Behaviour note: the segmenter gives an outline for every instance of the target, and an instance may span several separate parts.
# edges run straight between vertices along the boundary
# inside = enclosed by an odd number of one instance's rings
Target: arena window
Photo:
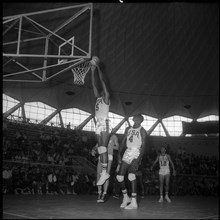
[[[76,108],[72,108],[70,109],[65,109],[61,111],[61,113],[64,125],[66,127],[70,124],[70,128],[73,129],[79,125],[86,119],[90,116],[90,113],[86,112]],[[95,129],[95,125],[93,120],[90,120],[83,128],[83,130],[92,131],[96,130]]]
[[[219,121],[219,116],[215,115],[211,115],[197,119],[198,122],[212,121]]]
[[[158,124],[153,131],[150,136],[166,136],[165,132],[161,124],[162,123],[158,123]]]
[[[17,104],[20,102],[18,101],[17,100],[12,98],[9,96],[5,94],[3,94],[3,113],[4,113],[13,107]]]
[[[109,112],[109,117],[112,128],[116,127],[123,119],[124,117],[120,115],[112,113],[113,112]],[[116,133],[119,134],[124,134],[124,132],[126,128],[127,126],[128,128],[128,123],[126,122],[124,123],[123,123],[121,127],[120,127]]]
[[[56,109],[45,104],[41,102],[28,102],[30,103],[25,103],[25,105],[24,105],[26,117],[30,119],[30,122],[35,123],[36,123],[37,120],[39,122],[43,120],[48,116],[53,113]]]
[[[49,126],[61,127],[60,118],[59,119],[59,114],[57,114],[46,124]]]
[[[176,115],[171,117],[166,118],[165,117],[162,121],[168,132],[170,136],[179,136],[181,135],[183,130],[182,127],[182,121],[189,122],[193,121],[192,120],[192,119]]]

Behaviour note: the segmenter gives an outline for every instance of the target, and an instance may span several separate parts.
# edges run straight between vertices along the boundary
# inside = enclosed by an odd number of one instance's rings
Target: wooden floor
[[[219,219],[218,197],[190,196],[179,196],[171,197],[172,201],[170,204],[166,202],[162,203],[163,204],[158,203],[158,196],[147,196],[143,199],[138,199],[139,206],[137,210],[126,210],[120,208],[121,199],[119,200],[110,197],[106,203],[96,204],[96,195],[3,195],[3,219],[78,219],[82,218],[87,219],[116,219],[114,218],[123,219]]]

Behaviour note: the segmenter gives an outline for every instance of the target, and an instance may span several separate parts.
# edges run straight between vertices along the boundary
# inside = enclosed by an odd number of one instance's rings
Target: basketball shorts
[[[159,171],[159,175],[163,175],[164,176],[170,174],[170,170],[168,169],[160,169]]]
[[[111,129],[110,128],[110,124],[108,119],[100,118],[97,119],[96,128],[96,134],[100,135],[102,131],[103,132],[107,132],[110,133]]]
[[[126,151],[125,151],[123,156],[122,161],[126,162],[127,164],[131,164],[131,163],[133,160],[138,158],[140,154],[140,150],[136,148],[134,149],[126,149]]]

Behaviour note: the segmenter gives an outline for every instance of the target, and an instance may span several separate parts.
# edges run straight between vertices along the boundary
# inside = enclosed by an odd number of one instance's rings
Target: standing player
[[[107,146],[109,139],[110,134],[109,129],[109,122],[108,117],[110,102],[110,96],[105,83],[104,80],[102,71],[101,71],[99,66],[97,63],[93,64],[93,62],[91,66],[92,78],[92,85],[95,97],[96,97],[95,111],[96,123],[96,133],[98,144],[98,152],[100,156],[100,160],[102,168],[102,171],[99,179],[96,184],[99,185],[103,185],[106,180],[110,177],[110,175],[107,171],[108,157],[107,150]],[[98,86],[95,79],[95,70],[97,66],[98,73],[98,77],[101,84],[101,88],[99,92]]]
[[[170,157],[170,155],[166,154],[166,149],[167,148],[163,147],[161,149],[161,154],[157,156],[157,157],[152,166],[151,165],[151,169],[152,171],[154,166],[159,160],[159,167],[160,165],[159,173],[160,191],[160,197],[159,201],[160,203],[163,202],[163,195],[164,179],[165,181],[165,199],[170,203],[171,201],[168,195],[169,191],[170,172],[169,162],[171,163],[173,171],[173,175],[175,176],[176,175],[176,171],[175,170],[174,165]]]
[[[108,154],[108,158],[107,173],[110,173],[112,165],[113,157],[113,153],[114,149],[118,149],[119,145],[117,136],[113,133],[112,133],[109,141],[107,150]],[[107,179],[104,184],[105,185],[98,185],[98,197],[97,201],[98,203],[102,203],[106,201],[107,198],[106,198],[108,190],[109,184],[109,179]],[[99,158],[97,168],[97,180],[99,179],[102,171],[101,161],[100,160],[100,156]]]
[[[123,138],[122,143],[119,149],[118,157],[118,161],[120,165],[120,168],[118,174],[116,178],[120,184],[123,195],[123,201],[120,207],[122,208],[129,209],[137,209],[137,191],[136,172],[140,164],[144,151],[145,144],[146,140],[146,131],[141,125],[144,119],[142,115],[141,116],[140,114],[133,117],[134,125],[131,127],[127,127]],[[124,177],[127,172],[128,172],[128,179],[131,183],[131,199],[129,198],[125,184]],[[121,153],[123,149],[125,146],[127,147],[123,155],[122,160],[121,157]]]

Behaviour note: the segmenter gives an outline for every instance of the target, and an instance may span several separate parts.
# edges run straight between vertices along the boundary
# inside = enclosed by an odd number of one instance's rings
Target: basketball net
[[[84,83],[84,81],[85,77],[89,70],[91,66],[91,63],[89,61],[85,61],[87,62],[84,62],[76,66],[71,69],[73,73],[74,79],[74,84],[79,85],[83,85]]]

